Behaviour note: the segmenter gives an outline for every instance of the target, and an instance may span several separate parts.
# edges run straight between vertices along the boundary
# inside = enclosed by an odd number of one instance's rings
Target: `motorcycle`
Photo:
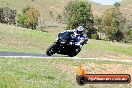
[[[73,32],[62,32],[64,33],[59,33],[57,37],[57,41],[55,42],[53,43],[55,44],[50,45],[46,52],[47,55],[50,56],[51,56],[56,53],[56,54],[60,54],[67,55],[70,57],[74,57],[75,56],[80,52],[83,45],[87,43],[88,39],[89,38],[83,39],[78,40],[80,41],[80,45],[76,45],[75,43],[75,39],[74,34]]]

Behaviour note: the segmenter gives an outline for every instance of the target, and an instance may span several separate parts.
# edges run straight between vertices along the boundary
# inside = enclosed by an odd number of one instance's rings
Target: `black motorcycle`
[[[57,37],[57,41],[55,42],[53,43],[55,44],[53,44],[47,49],[46,54],[49,56],[51,56],[56,53],[59,54],[68,55],[69,57],[73,57],[77,55],[81,50],[81,45],[82,47],[85,43],[86,45],[86,42],[89,40],[87,39],[84,40],[84,39],[81,40],[80,38],[80,43],[81,41],[80,46],[75,45],[74,41],[75,43],[75,39],[74,34],[73,32],[62,32],[64,33],[59,33]]]

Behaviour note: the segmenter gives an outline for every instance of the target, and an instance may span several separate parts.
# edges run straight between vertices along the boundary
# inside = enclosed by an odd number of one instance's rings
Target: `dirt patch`
[[[78,67],[75,66],[67,65],[63,63],[64,64],[58,64],[56,65],[58,69],[59,68],[62,72],[66,72],[72,74],[76,74],[76,70],[74,70]]]
[[[131,65],[117,64],[105,64],[99,65],[101,64],[90,63],[92,64],[85,64],[83,65],[87,71],[88,74],[128,74],[132,75],[132,66]],[[60,70],[61,68],[61,71],[71,75],[72,73],[74,77],[77,73],[77,70],[78,66],[74,66],[63,64],[58,64],[57,66]],[[132,85],[132,82],[131,83]]]

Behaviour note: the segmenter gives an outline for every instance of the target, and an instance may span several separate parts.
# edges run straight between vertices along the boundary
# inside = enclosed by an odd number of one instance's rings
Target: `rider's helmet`
[[[76,30],[76,33],[79,35],[83,34],[84,30],[84,27],[83,26],[79,26]]]

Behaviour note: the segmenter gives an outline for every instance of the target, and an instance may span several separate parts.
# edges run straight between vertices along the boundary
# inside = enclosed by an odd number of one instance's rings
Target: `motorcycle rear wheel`
[[[81,50],[79,47],[78,51],[72,52],[71,51],[68,55],[69,57],[73,57],[77,55]]]

